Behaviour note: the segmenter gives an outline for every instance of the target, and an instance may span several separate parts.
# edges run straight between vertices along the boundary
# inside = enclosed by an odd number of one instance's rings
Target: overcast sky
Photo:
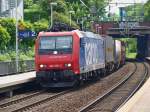
[[[112,2],[110,3],[117,3],[117,4],[110,4],[110,12],[113,13],[117,13],[118,15],[119,11],[119,9],[117,8],[122,7],[129,5],[130,5],[135,2],[134,1],[136,2],[134,3],[143,3],[143,4],[147,2],[149,0],[112,0]],[[119,4],[120,3],[132,3],[130,4]],[[107,7],[107,9],[108,9],[108,8]]]

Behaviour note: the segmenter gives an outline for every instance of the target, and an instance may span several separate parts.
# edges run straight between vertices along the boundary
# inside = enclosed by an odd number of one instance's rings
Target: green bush
[[[3,55],[0,55],[0,61],[11,61],[10,55],[7,53]]]
[[[28,60],[32,58],[30,57],[29,57],[25,54],[24,53],[20,53],[19,56],[19,60]]]
[[[10,36],[9,43],[6,45],[10,48],[14,48],[15,47],[16,37],[16,31],[15,20],[13,19],[5,18],[1,18],[0,21],[0,25],[6,29],[6,30]],[[18,25],[18,30],[32,30],[33,28],[32,24],[28,22],[26,22],[19,20]],[[33,45],[33,42],[32,43]]]
[[[9,41],[11,37],[10,36],[6,29],[0,25],[0,46],[1,50],[6,48],[7,44]]]
[[[34,49],[33,48],[25,52],[21,50],[19,50],[19,60],[23,61],[24,60],[30,60],[34,59]],[[0,54],[0,61],[12,61],[13,59],[13,62],[16,58],[16,52],[14,51],[8,51],[8,52],[4,54]]]
[[[34,22],[33,26],[36,33],[38,33],[38,32],[47,30],[49,25],[47,20],[43,19],[42,20],[35,22]]]
[[[35,55],[34,50],[34,46],[33,48],[29,50],[26,54],[29,58],[33,59]]]
[[[24,7],[25,9],[28,8],[33,5],[33,0],[24,0]]]
[[[16,52],[14,51],[10,52],[9,53],[11,60],[15,60],[16,58]]]
[[[64,15],[63,13],[59,13],[55,12],[54,15],[54,21],[61,22],[65,23],[69,25],[70,24],[70,20],[68,16]],[[71,25],[73,28],[77,28],[78,30],[79,26],[73,21],[72,20]]]
[[[25,22],[21,20],[19,20],[18,29],[21,30],[32,30],[33,28],[32,24],[28,22]]]
[[[25,8],[24,13],[26,16],[24,18],[25,20],[30,22],[33,23],[36,21],[38,21],[44,18],[48,20],[49,18],[48,14],[44,11],[40,11],[39,9],[37,10],[30,9],[26,9]]]
[[[16,32],[15,29],[16,31],[15,20],[14,19],[6,18],[0,18],[0,25],[5,28],[11,37],[10,42],[9,40],[9,45],[13,46],[15,43],[15,36]]]

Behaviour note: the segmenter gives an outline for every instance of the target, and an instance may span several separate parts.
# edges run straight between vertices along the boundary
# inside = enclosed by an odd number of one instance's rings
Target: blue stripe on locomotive
[[[92,38],[85,37],[81,38],[80,39],[80,71],[82,72],[86,72],[101,68],[103,68],[105,64],[105,60],[104,47],[104,43],[103,39],[96,38]]]

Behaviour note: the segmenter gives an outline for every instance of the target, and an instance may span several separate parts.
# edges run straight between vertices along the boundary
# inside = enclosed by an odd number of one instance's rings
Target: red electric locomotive
[[[35,59],[36,67],[37,81],[43,85],[41,86],[47,86],[51,87],[60,86],[66,86],[63,84],[66,84],[71,86],[74,84],[71,82],[66,83],[66,81],[64,80],[70,80],[68,81],[74,80],[75,76],[77,76],[73,74],[79,74],[79,69],[78,62],[79,58],[77,54],[78,54],[77,49],[79,49],[79,43],[78,45],[79,38],[77,38],[77,35],[73,32],[56,32],[58,33],[52,32],[40,32],[36,41],[36,54]],[[65,82],[65,83],[56,83],[59,80],[59,81],[62,80],[61,82]],[[49,83],[49,82],[53,82],[54,83]]]

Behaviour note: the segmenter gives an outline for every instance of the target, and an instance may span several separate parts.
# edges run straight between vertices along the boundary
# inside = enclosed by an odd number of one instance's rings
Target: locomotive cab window
[[[40,37],[39,46],[39,54],[56,54],[54,53],[58,54],[56,53],[61,54],[72,53],[72,47],[73,41],[72,36],[54,36],[56,37],[52,36],[54,37],[50,36],[52,37]]]

